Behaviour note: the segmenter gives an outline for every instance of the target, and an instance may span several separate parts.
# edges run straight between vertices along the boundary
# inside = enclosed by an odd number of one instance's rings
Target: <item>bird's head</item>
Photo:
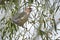
[[[28,15],[32,10],[32,8],[26,8],[25,11]]]

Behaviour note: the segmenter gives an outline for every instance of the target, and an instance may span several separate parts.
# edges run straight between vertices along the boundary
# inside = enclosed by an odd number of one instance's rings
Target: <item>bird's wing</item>
[[[27,14],[24,12],[23,12],[19,14],[17,18],[16,16],[16,19],[20,19],[21,18],[25,15]]]

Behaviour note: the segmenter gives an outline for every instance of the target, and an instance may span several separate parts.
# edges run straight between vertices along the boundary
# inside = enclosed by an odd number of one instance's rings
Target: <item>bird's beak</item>
[[[29,8],[31,13],[32,9],[32,8]]]

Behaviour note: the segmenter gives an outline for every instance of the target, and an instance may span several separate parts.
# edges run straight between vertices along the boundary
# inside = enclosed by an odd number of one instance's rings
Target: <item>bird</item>
[[[12,22],[18,25],[18,26],[22,26],[23,28],[24,23],[27,22],[29,16],[32,10],[32,8],[24,8],[26,9],[22,12],[18,14],[13,16],[12,18]]]

